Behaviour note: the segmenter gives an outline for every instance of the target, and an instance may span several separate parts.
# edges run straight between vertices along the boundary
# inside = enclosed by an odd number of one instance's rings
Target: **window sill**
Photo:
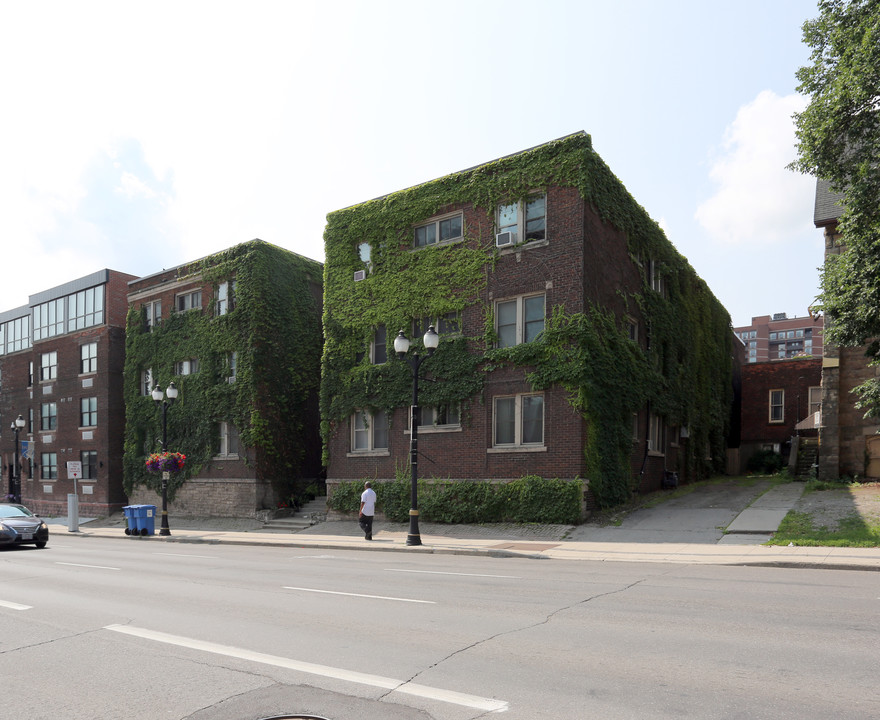
[[[240,459],[240,455],[237,453],[233,453],[229,454],[220,454],[212,456],[212,460],[218,461],[231,460],[236,460]]]
[[[465,238],[463,237],[459,237],[441,241],[422,246],[413,246],[410,250],[414,252],[423,250],[434,247],[443,247],[463,243]]]
[[[648,454],[649,457],[665,457],[665,453],[657,450],[649,449]]]
[[[515,453],[530,452],[528,453],[541,452],[547,452],[547,446],[517,445],[512,445],[510,446],[500,446],[489,448],[487,448],[487,454]]]
[[[348,452],[346,456],[351,458],[368,457],[385,457],[390,456],[390,452],[386,448],[381,450],[364,450]]]
[[[419,426],[418,431],[418,435],[440,433],[461,432],[462,429],[461,425],[441,425],[439,426]],[[403,435],[409,435],[411,434],[410,430],[405,430]]]
[[[537,240],[529,241],[515,245],[511,247],[500,248],[500,255],[502,256],[520,252],[526,250],[536,249],[541,247],[545,247],[549,245],[549,240],[545,239]]]

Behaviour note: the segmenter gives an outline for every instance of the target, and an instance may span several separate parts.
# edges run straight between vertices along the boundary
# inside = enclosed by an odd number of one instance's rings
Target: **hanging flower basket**
[[[185,463],[185,455],[178,452],[166,452],[162,453],[154,453],[148,456],[146,460],[146,469],[150,472],[154,472],[158,473],[165,472],[176,472],[181,471]]]

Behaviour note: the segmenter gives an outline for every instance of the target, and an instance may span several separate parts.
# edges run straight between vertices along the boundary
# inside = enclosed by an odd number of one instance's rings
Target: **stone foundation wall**
[[[268,510],[274,510],[277,504],[274,492],[269,481],[257,481],[252,478],[194,478],[186,481],[183,486],[176,491],[174,499],[168,502],[168,516],[259,518]],[[138,487],[130,494],[130,505],[141,504],[155,505],[161,513],[161,495],[145,487]]]

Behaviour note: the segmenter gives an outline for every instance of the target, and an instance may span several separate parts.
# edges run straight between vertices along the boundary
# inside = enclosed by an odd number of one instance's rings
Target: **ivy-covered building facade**
[[[151,397],[157,385],[164,392],[173,381],[179,395],[165,410],[167,450],[185,454],[184,470],[172,474],[168,487],[169,515],[256,517],[285,503],[321,475],[318,405],[321,349],[322,264],[257,239],[208,257],[135,280],[129,284],[124,387],[126,411],[124,454],[124,484],[131,503],[156,504],[162,475],[147,471],[146,457],[162,449],[162,410]]]
[[[390,479],[407,474],[412,380],[410,365],[396,358],[392,342],[400,330],[414,341],[410,353],[421,352],[419,339],[431,324],[441,336],[438,350],[421,364],[419,447],[422,478],[500,483],[531,475],[584,482],[589,502],[608,507],[660,486],[675,473],[680,481],[693,481],[724,467],[732,398],[733,335],[727,311],[594,151],[588,134],[577,133],[532,149],[329,214],[325,233],[324,334],[321,409],[328,491],[340,482]]]

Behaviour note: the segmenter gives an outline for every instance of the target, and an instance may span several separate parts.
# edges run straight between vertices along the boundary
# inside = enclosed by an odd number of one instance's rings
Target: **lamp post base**
[[[407,537],[406,544],[409,546],[418,546],[422,544],[420,536],[418,516],[418,511],[410,509],[410,518],[409,531]]]

